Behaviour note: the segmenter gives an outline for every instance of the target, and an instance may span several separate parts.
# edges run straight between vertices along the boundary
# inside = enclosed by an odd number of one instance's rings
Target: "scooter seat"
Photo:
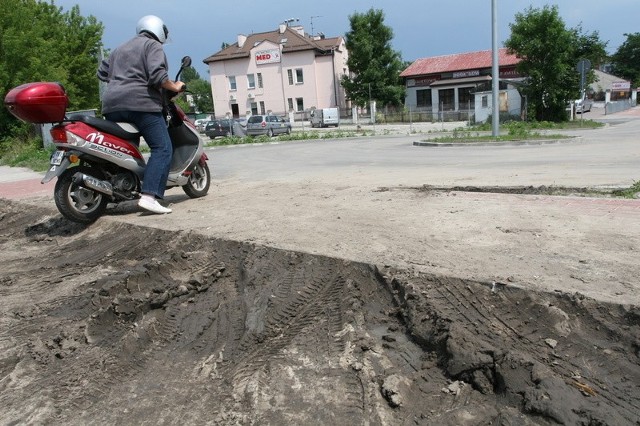
[[[99,130],[121,138],[128,141],[135,142],[139,141],[141,136],[140,132],[134,132],[126,130],[118,123],[111,121],[81,114],[74,114],[68,117],[68,120],[73,121],[79,121],[91,126]],[[133,130],[133,126],[129,124]],[[122,124],[128,124],[127,122]]]

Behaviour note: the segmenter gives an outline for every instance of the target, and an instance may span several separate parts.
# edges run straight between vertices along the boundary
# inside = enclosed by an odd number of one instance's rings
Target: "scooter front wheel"
[[[182,187],[185,193],[191,198],[197,198],[205,196],[208,192],[210,186],[211,176],[209,168],[205,160],[197,164],[189,177],[188,183],[183,186]]]
[[[107,207],[108,201],[107,196],[99,192],[83,187],[73,182],[73,175],[79,172],[92,176],[97,179],[104,179],[103,173],[98,169],[82,166],[78,166],[69,168],[59,176],[54,189],[54,200],[57,207],[61,214],[68,219],[74,222],[88,224],[93,222],[103,215]]]

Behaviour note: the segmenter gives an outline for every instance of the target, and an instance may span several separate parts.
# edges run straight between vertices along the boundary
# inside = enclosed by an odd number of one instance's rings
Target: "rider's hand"
[[[177,93],[183,92],[186,88],[186,84],[181,81],[176,81],[166,80],[162,83],[162,87],[167,90]]]

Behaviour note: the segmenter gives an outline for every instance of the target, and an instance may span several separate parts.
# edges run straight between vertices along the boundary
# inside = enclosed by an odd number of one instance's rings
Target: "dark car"
[[[281,117],[273,115],[252,115],[247,122],[247,135],[251,136],[266,135],[270,137],[276,134],[284,134],[282,133],[290,134],[292,127],[290,122]]]
[[[232,133],[231,124],[231,120],[227,119],[215,119],[208,122],[205,128],[205,135],[213,139],[219,136],[230,136]]]

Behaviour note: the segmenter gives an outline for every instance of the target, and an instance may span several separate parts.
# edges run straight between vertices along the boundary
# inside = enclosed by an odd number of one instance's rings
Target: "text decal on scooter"
[[[100,133],[89,133],[86,138],[91,142],[102,144],[104,137],[105,136]]]
[[[124,158],[124,154],[120,152],[106,147],[101,145],[91,143],[90,145],[89,143],[89,149],[96,151],[119,158]]]
[[[127,148],[116,143],[109,142],[104,140],[104,135],[98,132],[93,133],[89,133],[85,138],[90,142],[95,143],[114,150],[124,153],[128,155],[135,155],[135,152]]]

